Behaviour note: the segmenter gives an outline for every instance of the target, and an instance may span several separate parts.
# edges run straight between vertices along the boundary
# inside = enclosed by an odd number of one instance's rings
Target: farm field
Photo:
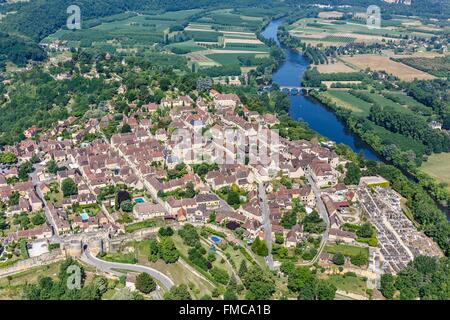
[[[418,57],[412,58],[402,58],[398,60],[402,63],[412,67],[429,73],[438,77],[445,77],[450,75],[450,56],[443,56],[445,57],[425,58]]]
[[[398,62],[392,60],[385,56],[370,54],[362,54],[364,55],[348,56],[342,56],[341,59],[345,62],[361,70],[364,70],[368,68],[375,71],[384,71],[397,77],[402,80],[407,81],[412,81],[415,79],[423,80],[434,79],[435,77],[429,74],[419,70]]]
[[[422,26],[419,24],[403,24],[401,20],[393,19],[383,21],[384,25],[378,29],[370,29],[366,27],[365,20],[354,20],[350,21],[336,20],[342,16],[342,12],[329,11],[319,13],[319,18],[308,18],[300,19],[289,27],[291,35],[299,38],[304,42],[311,45],[316,45],[320,44],[325,47],[334,46],[342,46],[354,42],[370,44],[385,41],[399,41],[400,37],[406,34],[419,37],[428,38],[432,37],[436,31],[432,26]],[[363,15],[355,17],[365,19]],[[419,22],[417,19],[412,21]]]
[[[320,73],[333,73],[344,72],[348,73],[356,71],[339,60],[338,62],[326,64],[322,64],[315,66]]]
[[[441,182],[446,183],[450,186],[450,153],[442,153],[440,154],[433,154],[429,156],[427,161],[423,163],[420,169],[422,171]],[[450,190],[450,187],[447,188]]]

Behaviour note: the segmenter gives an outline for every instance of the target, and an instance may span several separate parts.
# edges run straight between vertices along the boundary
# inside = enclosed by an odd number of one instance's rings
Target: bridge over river
[[[310,87],[298,86],[278,86],[275,88],[289,95],[295,96],[298,95],[308,95],[310,91],[315,88]],[[261,88],[264,93],[265,92],[275,90],[274,86],[265,86]]]

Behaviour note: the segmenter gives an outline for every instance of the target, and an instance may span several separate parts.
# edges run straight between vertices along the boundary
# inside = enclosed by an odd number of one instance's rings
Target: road
[[[146,266],[130,264],[111,262],[101,260],[91,255],[88,250],[84,250],[83,254],[81,258],[82,261],[91,265],[101,270],[109,273],[121,275],[112,269],[117,269],[128,270],[137,272],[141,273],[143,272],[148,274],[154,278],[161,283],[168,291],[174,285],[173,281],[167,276],[161,272],[155,269]]]
[[[300,265],[311,265],[317,262],[323,249],[324,248],[329,236],[330,222],[326,208],[321,198],[321,194],[320,190],[312,178],[309,172],[305,172],[305,175],[312,190],[315,196],[316,202],[316,207],[319,214],[326,223],[326,229],[322,236],[322,240],[316,255],[312,260],[306,263]]]
[[[33,165],[34,170],[28,175],[30,176],[35,190],[37,195],[40,199],[44,206],[44,211],[46,218],[46,219],[50,224],[52,227],[53,235],[51,241],[53,243],[57,243],[61,242],[61,240],[56,230],[58,230],[56,226],[56,224],[48,208],[46,200],[39,187],[39,186],[43,183],[38,180],[37,175],[37,170],[42,166],[39,164],[38,164]]]
[[[270,216],[267,197],[264,185],[262,182],[258,182],[258,190],[260,201],[260,205],[263,216],[264,235],[269,254],[265,259],[268,266],[270,270],[274,270],[274,266],[272,252],[272,233],[271,229]]]

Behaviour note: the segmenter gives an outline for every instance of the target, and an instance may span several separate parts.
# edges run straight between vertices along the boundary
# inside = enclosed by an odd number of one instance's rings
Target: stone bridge
[[[298,86],[278,86],[279,90],[291,96],[302,95],[308,95],[310,91],[314,89],[315,88],[310,87]],[[262,88],[262,92],[266,92],[274,90],[273,86],[266,86]]]

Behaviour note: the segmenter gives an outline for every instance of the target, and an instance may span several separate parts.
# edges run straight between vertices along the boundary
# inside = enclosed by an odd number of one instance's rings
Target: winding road
[[[91,255],[88,250],[84,249],[81,259],[82,261],[95,267],[105,272],[111,273],[119,276],[122,274],[112,269],[117,269],[128,270],[137,272],[142,273],[147,273],[158,281],[169,291],[174,284],[174,283],[170,278],[161,272],[157,270],[150,267],[139,265],[121,263],[105,261],[97,258]]]

